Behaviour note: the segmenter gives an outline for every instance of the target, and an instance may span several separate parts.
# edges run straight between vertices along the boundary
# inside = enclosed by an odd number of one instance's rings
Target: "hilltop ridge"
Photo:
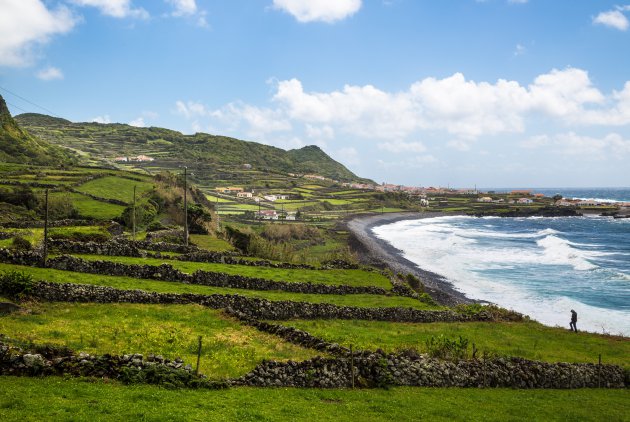
[[[249,164],[255,168],[273,172],[292,173],[315,173],[332,179],[346,181],[364,180],[333,159],[318,147],[313,145],[288,151],[272,146],[225,136],[202,133],[187,135],[168,129],[156,127],[136,127],[119,123],[103,124],[91,122],[74,123],[67,120],[34,113],[27,113],[16,116],[16,121],[30,132],[51,143],[83,152],[94,162],[100,164],[111,163],[115,157],[145,155],[150,156],[163,168],[176,167],[184,162],[188,164],[196,163],[216,167],[233,167]]]
[[[70,164],[75,161],[72,153],[65,149],[51,144],[35,137],[21,127],[11,115],[4,99],[0,95],[0,162],[6,162],[21,163],[41,165],[57,165]]]

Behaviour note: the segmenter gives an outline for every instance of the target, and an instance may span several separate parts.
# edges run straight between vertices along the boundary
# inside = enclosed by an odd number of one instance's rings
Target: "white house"
[[[256,214],[257,218],[261,219],[270,220],[276,220],[278,219],[278,215],[276,211],[274,210],[263,210],[256,212]]]
[[[528,198],[519,198],[517,201],[518,204],[529,204],[533,203],[533,200]]]
[[[487,197],[482,197],[477,199],[478,202],[482,202],[491,203],[493,201],[491,197],[485,196]]]
[[[238,192],[237,195],[238,198],[251,198],[253,197],[253,193],[251,192]]]
[[[279,198],[275,195],[264,195],[263,198],[268,201],[271,202],[273,202],[277,200]]]

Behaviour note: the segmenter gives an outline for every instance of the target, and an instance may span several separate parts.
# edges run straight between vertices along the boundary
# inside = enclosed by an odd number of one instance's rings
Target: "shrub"
[[[30,241],[21,236],[15,236],[12,241],[12,248],[18,250],[24,250],[22,251],[30,250],[32,249],[32,245]]]
[[[35,282],[30,274],[12,270],[10,271],[6,271],[0,274],[0,292],[14,298],[18,298],[29,294],[35,285]]]
[[[461,359],[466,359],[468,354],[468,347],[469,341],[461,336],[456,340],[450,339],[441,334],[437,337],[433,336],[425,342],[428,354],[432,357],[441,359],[457,361]]]

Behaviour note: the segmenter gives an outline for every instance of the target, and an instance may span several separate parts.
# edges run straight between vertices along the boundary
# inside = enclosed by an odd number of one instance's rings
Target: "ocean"
[[[569,328],[570,310],[574,309],[578,315],[578,329],[595,332],[630,336],[630,219],[616,219],[596,216],[549,218],[518,218],[448,216],[415,220],[406,220],[373,228],[374,234],[401,251],[405,258],[415,263],[421,268],[444,276],[459,290],[471,298],[487,301],[523,313],[544,324]],[[576,195],[569,195],[555,189],[566,197],[594,198],[623,201],[630,199],[630,190],[615,189],[615,198],[603,190],[573,190]],[[534,188],[535,192],[548,193]]]

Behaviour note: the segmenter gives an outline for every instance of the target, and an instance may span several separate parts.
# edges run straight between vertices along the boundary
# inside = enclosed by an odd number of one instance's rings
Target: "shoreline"
[[[454,285],[444,277],[436,273],[425,270],[402,256],[402,251],[396,248],[384,240],[378,238],[371,231],[372,227],[393,223],[398,221],[431,218],[459,214],[447,214],[440,212],[426,212],[420,213],[415,212],[411,213],[394,213],[363,216],[356,216],[346,221],[345,225],[351,234],[350,244],[353,249],[361,253],[361,258],[364,263],[391,269],[395,273],[410,273],[421,279],[427,293],[440,304],[450,306],[461,304],[467,304],[481,302],[469,298],[461,292],[455,289]]]

